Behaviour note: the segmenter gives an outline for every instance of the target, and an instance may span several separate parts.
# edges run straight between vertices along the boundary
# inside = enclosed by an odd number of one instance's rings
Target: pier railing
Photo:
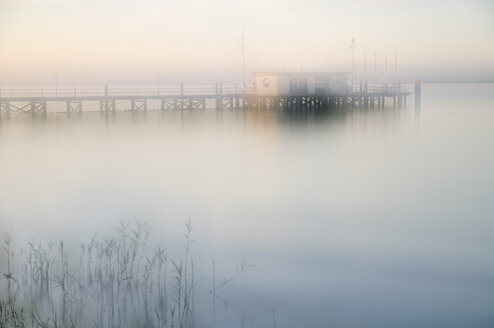
[[[48,98],[87,97],[124,97],[128,96],[139,97],[194,96],[206,96],[211,97],[219,95],[253,94],[253,87],[247,87],[230,85],[220,86],[190,86],[184,87],[180,86],[141,87],[75,87],[45,88],[0,88],[0,98]],[[410,92],[409,86],[388,84],[382,85],[373,85],[364,86],[354,86],[353,93],[366,93],[373,94],[381,93]]]
[[[411,92],[411,90],[408,86],[399,84],[398,85],[390,84],[370,84],[366,86],[365,85],[359,86],[354,86],[353,91],[355,93],[365,92],[370,93],[382,93],[399,92],[403,92],[407,93]]]
[[[40,88],[0,88],[0,98],[21,98],[38,97],[42,98],[87,97],[114,97],[135,96],[150,97],[173,96],[214,96],[219,94],[226,95],[249,93],[253,91],[251,87],[229,85],[227,86],[216,86],[188,87],[176,86],[146,87],[80,87]]]

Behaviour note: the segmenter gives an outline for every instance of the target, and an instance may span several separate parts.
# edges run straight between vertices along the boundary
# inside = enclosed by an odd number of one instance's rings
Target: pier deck
[[[94,102],[99,103],[99,112],[134,111],[148,111],[148,102],[152,102],[154,107],[149,110],[203,110],[207,108],[228,109],[265,108],[295,110],[354,107],[363,108],[384,108],[389,100],[394,108],[407,107],[407,97],[413,93],[396,84],[392,85],[369,86],[365,83],[360,85],[359,90],[336,94],[300,94],[261,96],[255,94],[253,88],[232,86],[223,87],[221,82],[217,83],[211,88],[195,87],[184,88],[183,83],[178,87],[154,88],[110,88],[106,86],[102,88],[62,88],[48,89],[20,88],[0,89],[0,116],[8,116],[12,113],[22,113],[34,115],[40,114],[45,115],[49,112],[48,105],[54,103],[65,103],[66,113],[83,113],[83,103]]]

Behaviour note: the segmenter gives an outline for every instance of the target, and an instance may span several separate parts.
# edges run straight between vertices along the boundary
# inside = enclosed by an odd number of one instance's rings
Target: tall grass
[[[191,236],[192,228],[189,221],[186,226],[184,256],[179,260],[170,259],[164,247],[148,248],[149,228],[147,224],[137,220],[120,222],[114,235],[102,238],[94,236],[80,246],[78,251],[70,255],[64,242],[46,244],[34,241],[22,245],[14,253],[10,237],[4,238],[4,251],[6,256],[7,268],[3,278],[7,280],[6,296],[0,296],[0,328],[18,328],[22,327],[47,328],[61,327],[128,328],[146,327],[153,328],[187,328],[193,325],[195,285],[195,267],[191,252],[192,241]]]

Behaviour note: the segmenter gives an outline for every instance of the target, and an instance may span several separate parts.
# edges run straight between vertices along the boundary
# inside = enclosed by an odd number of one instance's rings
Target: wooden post
[[[112,99],[112,112],[115,113],[116,111],[116,100],[114,99]]]
[[[420,80],[416,80],[415,83],[415,105],[414,103],[415,110],[420,110],[421,108],[421,82]]]
[[[239,109],[239,98],[238,94],[237,85],[235,85],[235,91],[234,89],[235,93],[235,108],[238,109]]]
[[[108,86],[109,85],[105,84],[105,97],[108,97]]]
[[[165,102],[164,98],[161,98],[161,111],[164,111],[165,109]]]
[[[246,82],[244,78],[243,82],[243,86],[242,93],[243,94],[242,99],[242,107],[245,108],[246,106],[247,101],[246,100]]]
[[[82,113],[82,102],[83,101],[79,100],[79,108],[78,109],[79,113]]]
[[[102,114],[103,110],[103,102],[105,101],[101,100],[100,101],[100,111]]]
[[[147,111],[147,99],[142,100],[144,101],[143,104],[143,108],[146,113]]]
[[[135,111],[135,101],[133,97],[131,100],[131,110],[132,112]]]
[[[180,88],[181,91],[180,92],[181,96],[180,107],[183,111],[184,107],[184,88],[183,81],[181,81]]]
[[[363,99],[362,94],[363,88],[362,81],[360,81],[359,94],[359,108],[362,109],[363,105],[363,101],[362,101]]]
[[[220,81],[220,91],[219,89],[220,95],[220,108],[223,108],[223,83],[224,82]]]
[[[364,81],[364,105],[365,109],[368,109],[369,107],[368,90],[368,85],[367,81]]]
[[[68,101],[66,102],[67,108],[67,115],[70,115],[71,108],[70,103],[70,101]],[[34,113],[34,103],[31,104],[33,115]]]
[[[401,93],[401,82],[399,79],[397,82],[397,89],[399,93],[398,98],[398,108],[402,108],[403,99],[402,101],[402,99],[403,97]]]
[[[396,101],[396,81],[393,81],[393,109],[396,109],[397,102]]]
[[[46,101],[43,101],[42,104],[42,108],[43,116],[46,116],[47,114],[47,105]]]
[[[218,81],[215,81],[215,108],[218,109]]]

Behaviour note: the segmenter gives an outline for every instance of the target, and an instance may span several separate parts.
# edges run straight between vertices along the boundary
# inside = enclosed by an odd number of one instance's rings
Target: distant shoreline
[[[494,82],[494,80],[480,81],[433,81],[422,80],[422,83],[425,84],[493,84]]]

